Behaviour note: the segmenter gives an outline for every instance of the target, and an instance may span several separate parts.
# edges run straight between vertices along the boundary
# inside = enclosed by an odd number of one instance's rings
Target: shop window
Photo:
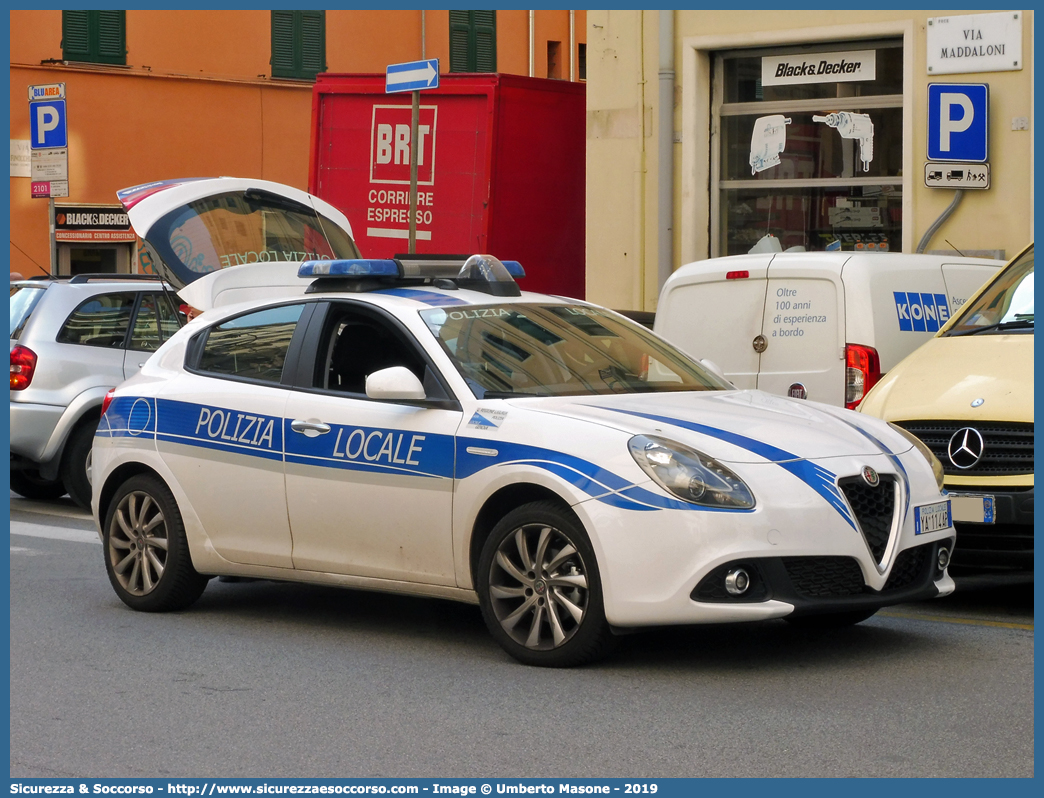
[[[62,11],[62,45],[63,60],[68,61],[107,64],[126,65],[125,11],[107,11]]]
[[[272,47],[271,64],[273,77],[298,79],[314,81],[318,73],[326,70],[325,25],[325,11],[271,11],[271,31]]]
[[[903,85],[903,53],[901,41],[827,43],[810,47],[721,53],[714,60],[714,120],[721,146],[713,166],[716,239],[714,249],[717,255],[745,254],[767,236],[760,246],[774,249],[900,251],[902,239]]]
[[[490,10],[468,11],[451,11],[449,13],[450,39],[450,72],[495,72],[497,67],[496,54],[496,11]]]
[[[577,78],[580,80],[586,80],[586,43],[578,43],[577,60]]]

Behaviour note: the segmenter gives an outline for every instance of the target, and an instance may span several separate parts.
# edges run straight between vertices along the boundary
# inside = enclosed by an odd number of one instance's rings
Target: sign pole
[[[53,196],[51,196],[48,203],[49,209],[50,266],[50,272],[52,277],[58,277],[57,249],[56,236],[56,221],[55,204]]]
[[[417,221],[417,202],[419,146],[419,113],[420,93],[421,89],[437,89],[439,84],[438,59],[428,59],[423,61],[389,65],[386,71],[385,91],[390,94],[412,92],[412,108],[410,132],[410,183],[408,233],[408,254],[416,254]]]
[[[412,93],[412,100],[410,162],[410,186],[408,254],[416,254],[416,244],[418,176],[418,163],[419,103],[420,92],[415,89]]]

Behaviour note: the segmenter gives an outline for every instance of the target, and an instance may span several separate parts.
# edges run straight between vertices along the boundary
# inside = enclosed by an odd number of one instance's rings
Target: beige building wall
[[[674,75],[671,268],[712,256],[711,157],[718,143],[711,140],[711,53],[739,48],[829,42],[854,43],[861,39],[902,37],[904,46],[903,252],[913,252],[927,230],[953,200],[954,191],[924,187],[928,82],[987,83],[990,88],[989,162],[993,171],[990,190],[966,191],[961,204],[930,240],[928,250],[948,248],[947,240],[962,250],[1003,250],[1010,257],[1033,238],[1033,11],[1022,12],[1022,70],[931,76],[927,71],[927,24],[930,17],[989,12],[979,11],[614,11],[588,11],[587,297],[610,307],[655,310],[659,288],[658,203],[659,126],[660,14],[672,14]],[[1027,116],[1030,130],[1012,130],[1012,119]]]

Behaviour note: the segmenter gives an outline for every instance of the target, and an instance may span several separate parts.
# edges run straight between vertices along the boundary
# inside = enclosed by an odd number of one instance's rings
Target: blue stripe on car
[[[440,479],[463,479],[492,467],[504,465],[529,465],[553,473],[592,498],[615,507],[637,511],[674,510],[716,512],[750,512],[728,508],[714,508],[687,503],[650,490],[582,458],[549,449],[522,444],[413,431],[331,424],[331,432],[314,437],[290,433],[290,419],[177,400],[119,396],[110,404],[98,433],[114,437],[135,436],[274,461],[381,474]],[[468,446],[487,449],[496,446],[495,457],[468,453]]]
[[[858,426],[842,419],[843,422],[859,432],[880,448],[897,470],[898,473],[904,484],[905,503],[902,521],[904,524],[909,510],[910,499],[909,476],[899,457],[887,446],[875,436]]]
[[[600,409],[638,417],[683,428],[733,444],[765,458],[791,473],[810,487],[823,498],[855,529],[856,525],[848,505],[836,483],[837,475],[814,463],[777,447],[728,431],[693,422],[662,416],[602,406]]]

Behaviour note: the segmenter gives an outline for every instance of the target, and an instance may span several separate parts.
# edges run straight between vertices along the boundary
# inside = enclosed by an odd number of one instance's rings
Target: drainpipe
[[[421,14],[421,60],[426,60],[426,11],[422,9]]]
[[[535,10],[528,11],[529,17],[529,77],[535,77]]]
[[[570,82],[575,82],[576,78],[576,70],[575,66],[576,54],[575,14],[575,10],[569,10],[569,17],[570,43]]]
[[[636,252],[637,308],[641,310],[647,310],[646,303],[646,198],[647,182],[646,178],[647,162],[645,113],[646,97],[646,87],[644,37],[645,10],[638,10],[637,40],[638,62],[638,134],[635,183],[636,199]]]
[[[936,219],[925,233],[916,248],[916,253],[920,254],[924,252],[928,244],[934,235],[943,224],[952,214],[960,203],[963,198],[964,190],[958,189],[951,203],[941,215]]]
[[[660,290],[673,271],[673,214],[674,146],[673,137],[674,115],[674,10],[659,10],[659,19],[659,46],[658,187],[657,219],[658,231],[657,249],[658,253],[658,286]]]

